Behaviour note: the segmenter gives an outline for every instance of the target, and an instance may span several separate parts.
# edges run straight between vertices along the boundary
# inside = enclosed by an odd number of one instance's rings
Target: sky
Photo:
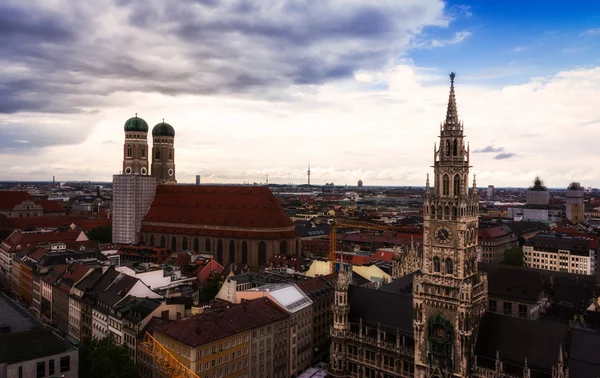
[[[124,122],[136,113],[152,127],[163,119],[175,128],[177,181],[190,184],[201,174],[203,183],[266,182],[303,184],[309,162],[312,184],[355,185],[360,178],[367,185],[422,186],[433,162],[433,150],[447,106],[450,72],[454,72],[459,118],[463,121],[478,186],[527,187],[539,175],[549,187],[565,187],[574,180],[587,187],[600,187],[597,134],[600,130],[600,1],[491,0],[487,1],[392,0],[105,0],[78,2],[63,0],[7,0],[0,2],[0,181],[78,180],[109,181],[122,169]]]

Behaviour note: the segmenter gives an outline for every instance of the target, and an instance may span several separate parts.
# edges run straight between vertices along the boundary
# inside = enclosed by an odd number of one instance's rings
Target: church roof
[[[272,239],[290,238],[297,237],[295,226],[268,187],[260,186],[185,186],[159,185],[156,194],[142,225],[142,232],[154,232],[158,233],[200,235],[205,236]]]
[[[600,334],[596,331],[585,329],[574,328],[572,332],[571,337],[571,341],[568,358],[569,373],[571,377],[597,377],[600,373],[600,361],[598,357],[598,352],[600,349]]]
[[[567,346],[568,336],[568,327],[542,321],[526,319],[486,312],[481,321],[476,341],[475,352],[478,358],[478,364],[495,360],[497,350],[506,370],[509,366],[522,368],[526,357],[529,368],[537,373],[550,373],[553,365],[557,363],[560,345]],[[540,374],[532,374],[532,376],[540,376]]]
[[[350,308],[349,320],[354,323],[359,323],[361,319],[364,325],[376,328],[379,324],[381,328],[390,332],[394,332],[398,329],[405,335],[413,336],[413,299],[412,295],[401,294],[351,285],[348,292],[348,300],[351,305]]]

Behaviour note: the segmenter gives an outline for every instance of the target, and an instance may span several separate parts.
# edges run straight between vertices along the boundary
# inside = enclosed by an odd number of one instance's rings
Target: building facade
[[[592,240],[588,238],[574,237],[556,234],[539,234],[526,241],[523,247],[523,252],[525,265],[533,268],[587,275],[595,274],[596,249],[591,246]]]
[[[163,121],[155,126],[152,131],[153,140],[152,163],[152,176],[156,178],[158,184],[176,184],[175,173],[175,159],[174,142],[175,132],[174,128]]]
[[[156,190],[156,179],[151,176],[146,176],[130,174],[126,175],[113,175],[112,230],[112,239],[114,243],[129,244],[137,244],[139,241],[139,233],[144,215],[145,215],[154,197]]]

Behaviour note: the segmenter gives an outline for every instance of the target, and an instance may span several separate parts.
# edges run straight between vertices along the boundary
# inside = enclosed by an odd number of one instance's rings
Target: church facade
[[[427,177],[423,208],[424,226],[422,250],[413,246],[406,250],[398,250],[395,254],[392,268],[394,281],[378,290],[351,285],[352,275],[351,271],[341,271],[335,288],[329,375],[333,377],[390,378],[402,377],[433,378],[466,377],[497,378],[521,377],[525,378],[542,377],[555,378],[568,376],[563,357],[563,343],[567,343],[566,328],[533,320],[488,313],[488,279],[486,273],[480,271],[477,260],[477,248],[479,203],[475,179],[469,189],[469,146],[465,143],[463,125],[458,118],[454,86],[454,72],[452,75],[446,119],[440,126],[440,143],[434,149],[434,164],[433,187]],[[538,340],[520,340],[519,330],[534,329],[539,340],[549,339],[542,349],[538,345]],[[528,365],[527,355],[536,363]],[[542,352],[545,358],[538,358]]]

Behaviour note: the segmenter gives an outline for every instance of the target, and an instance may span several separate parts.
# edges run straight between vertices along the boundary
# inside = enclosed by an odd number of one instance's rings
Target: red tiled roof
[[[280,320],[285,319],[288,315],[267,298],[259,298],[259,299],[244,301],[240,304],[232,304],[227,307],[219,306],[218,310],[209,310],[205,313],[193,316],[174,322],[156,327],[156,330],[192,348],[229,336]]]
[[[103,226],[108,226],[109,228],[112,224],[112,220],[107,218],[102,218],[100,219],[83,219],[75,220],[74,219],[73,224],[87,232],[95,228]]]
[[[370,256],[354,255],[352,258],[351,262],[354,266],[355,265],[359,266],[371,263],[372,259],[372,257]]]
[[[501,227],[499,226],[495,226],[497,227],[479,228],[478,233],[479,239],[487,240],[492,239],[503,237],[508,235],[506,231]]]
[[[64,216],[58,216],[50,217],[42,216],[40,217],[27,217],[23,218],[21,217],[8,219],[10,227],[13,229],[20,229],[43,228],[51,228],[66,227],[70,226],[72,222],[68,221]]]
[[[0,211],[8,211],[13,209],[17,205],[25,201],[33,201],[33,198],[25,191],[0,191]]]
[[[78,263],[74,263],[69,266],[64,273],[60,278],[61,284],[61,289],[66,290],[70,289],[72,285],[76,283],[83,278],[86,274],[91,268]]]
[[[393,258],[395,252],[391,251],[380,250],[382,249],[378,250],[377,250],[373,257],[374,260],[389,262],[391,262]]]
[[[57,200],[38,200],[34,202],[42,206],[44,214],[49,213],[49,214],[54,213],[64,213],[64,209]]]
[[[64,264],[60,264],[55,267],[50,273],[42,277],[43,278],[41,279],[50,284],[52,284],[58,280],[66,270],[68,265]]]
[[[44,256],[47,254],[47,250],[43,248],[39,247],[37,247],[33,249],[27,254],[27,257],[37,262]]]
[[[328,282],[332,282],[336,280],[338,273],[336,272],[324,276],[320,276],[316,277],[296,283],[299,289],[303,291],[307,295],[311,292],[327,287],[329,285]]]
[[[272,239],[291,238],[296,236],[294,224],[279,203],[268,187],[259,186],[184,186],[160,185],[148,212],[145,217],[142,226],[142,232],[151,232],[173,234],[183,234],[209,236],[229,236],[241,238],[255,238]],[[273,229],[283,229],[276,232],[268,232]],[[198,228],[192,227],[200,225],[207,228]]]
[[[64,243],[75,242],[81,233],[81,231],[69,230],[70,231],[50,232],[40,232],[24,233],[17,231],[13,232],[5,241],[10,247],[10,251],[14,251],[19,245],[23,248],[28,245],[36,245],[48,243],[58,243],[62,242]]]

